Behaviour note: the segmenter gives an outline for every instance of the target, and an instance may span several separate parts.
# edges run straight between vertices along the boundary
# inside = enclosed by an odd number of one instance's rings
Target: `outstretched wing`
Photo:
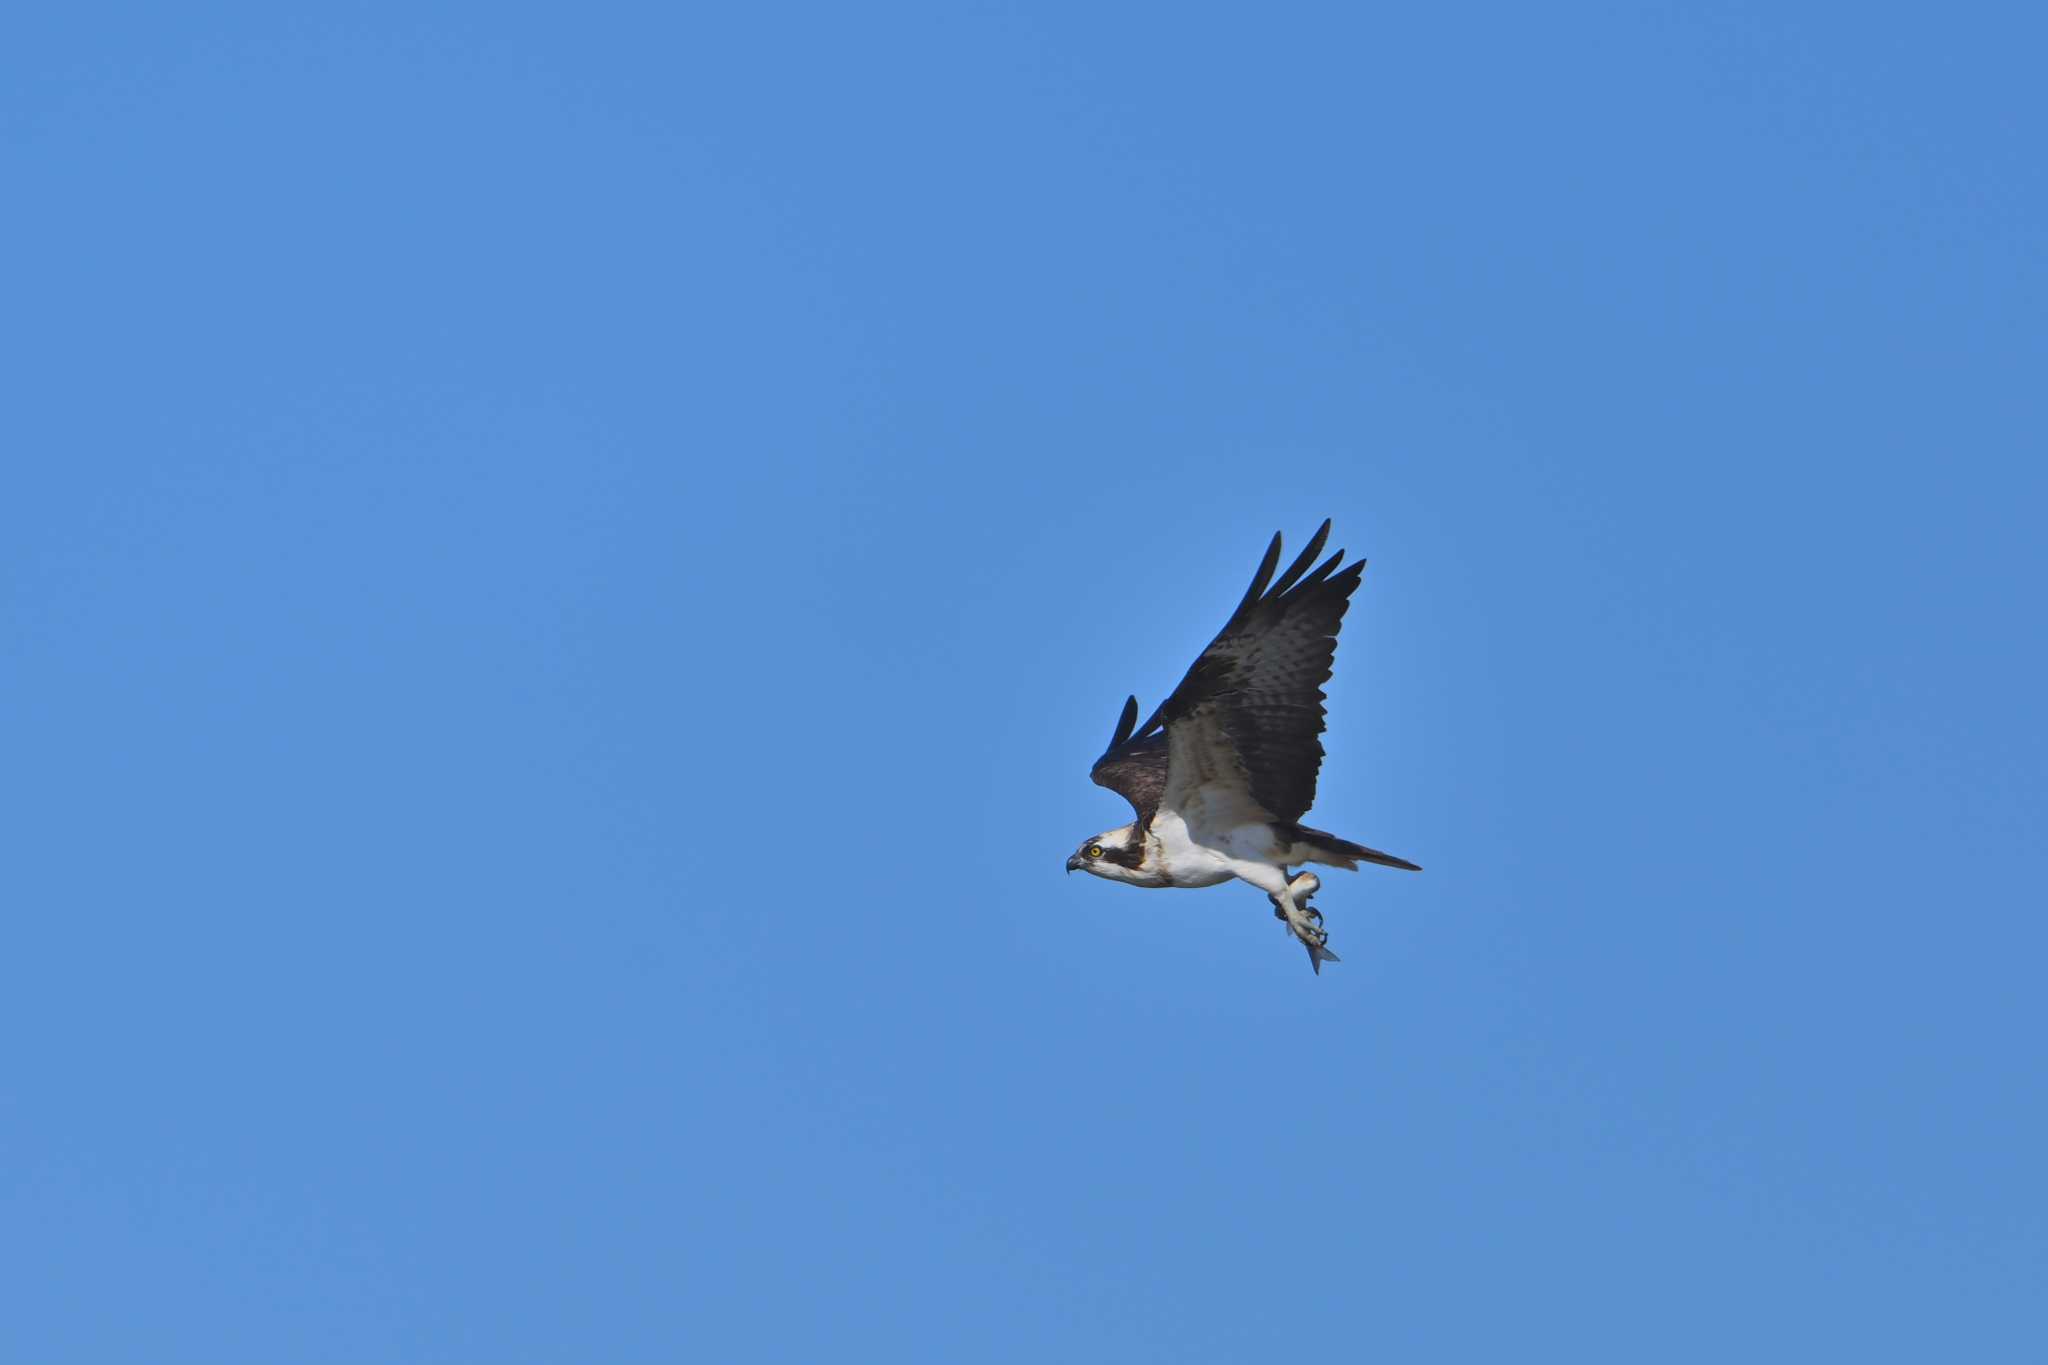
[[[1099,785],[1120,793],[1133,805],[1140,827],[1148,827],[1163,797],[1169,776],[1168,742],[1163,732],[1138,741],[1131,738],[1138,711],[1137,698],[1128,697],[1109,746],[1091,769],[1090,778]]]
[[[1178,806],[1200,794],[1215,819],[1295,821],[1313,804],[1323,751],[1319,737],[1325,726],[1323,684],[1330,678],[1337,632],[1365,567],[1362,559],[1340,569],[1342,550],[1311,569],[1327,539],[1331,524],[1326,520],[1306,548],[1276,579],[1282,539],[1276,534],[1242,602],[1174,691],[1143,726],[1132,727],[1136,702],[1127,703],[1110,748],[1094,766],[1095,781],[1125,793],[1147,823],[1162,803]]]

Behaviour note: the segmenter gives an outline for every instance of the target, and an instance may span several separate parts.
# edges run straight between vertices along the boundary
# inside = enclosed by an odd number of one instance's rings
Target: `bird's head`
[[[1137,879],[1136,864],[1142,860],[1143,849],[1136,836],[1135,825],[1127,825],[1098,835],[1082,843],[1073,855],[1066,860],[1066,871],[1082,870],[1105,878],[1128,881]]]

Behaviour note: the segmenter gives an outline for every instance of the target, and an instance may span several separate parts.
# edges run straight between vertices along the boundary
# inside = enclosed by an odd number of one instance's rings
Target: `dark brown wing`
[[[1167,740],[1163,732],[1140,741],[1131,741],[1130,736],[1137,713],[1137,702],[1134,695],[1128,699],[1109,748],[1095,763],[1090,774],[1093,781],[1124,796],[1133,806],[1141,828],[1148,827],[1159,806],[1167,784],[1169,765]]]
[[[1325,522],[1299,557],[1276,580],[1282,538],[1276,534],[1240,605],[1170,696],[1143,726],[1128,728],[1136,707],[1128,704],[1111,747],[1096,767],[1120,766],[1128,753],[1151,753],[1163,733],[1182,722],[1187,743],[1168,746],[1200,758],[1201,773],[1167,773],[1178,789],[1220,781],[1235,786],[1273,820],[1296,821],[1313,804],[1323,751],[1319,737],[1325,725],[1323,684],[1330,678],[1337,633],[1365,566],[1362,560],[1340,569],[1342,551],[1310,569],[1328,537],[1330,522]],[[1152,802],[1154,812],[1167,796],[1163,786]]]

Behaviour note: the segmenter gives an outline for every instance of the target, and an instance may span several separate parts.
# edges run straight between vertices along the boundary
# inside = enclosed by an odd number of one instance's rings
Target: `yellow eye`
[[[1103,848],[1099,845],[1091,845],[1086,848],[1085,853],[1087,857],[1093,859],[1102,857],[1104,852]]]

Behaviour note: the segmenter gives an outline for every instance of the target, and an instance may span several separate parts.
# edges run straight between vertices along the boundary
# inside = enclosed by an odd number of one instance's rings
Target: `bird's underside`
[[[1281,538],[1276,535],[1242,603],[1175,690],[1145,724],[1138,727],[1136,698],[1127,700],[1108,748],[1091,770],[1092,780],[1127,797],[1138,816],[1132,823],[1090,839],[1067,862],[1068,868],[1146,888],[1211,886],[1236,878],[1265,891],[1277,917],[1305,947],[1317,973],[1323,961],[1335,961],[1320,913],[1309,902],[1322,886],[1315,873],[1294,870],[1309,862],[1354,870],[1361,861],[1416,871],[1414,864],[1298,823],[1314,800],[1324,724],[1322,684],[1328,680],[1339,626],[1364,566],[1361,560],[1339,570],[1342,552],[1310,570],[1330,531],[1326,521],[1304,552],[1275,580]]]

